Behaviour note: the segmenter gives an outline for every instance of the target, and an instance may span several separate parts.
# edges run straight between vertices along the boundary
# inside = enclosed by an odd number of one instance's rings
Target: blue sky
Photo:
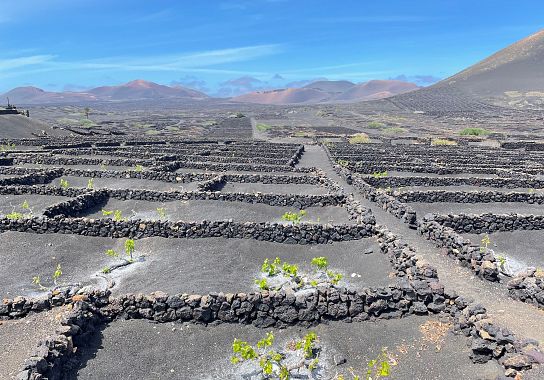
[[[0,0],[0,93],[17,86],[32,85],[52,91],[79,90],[105,84],[117,84],[136,79],[145,79],[164,84],[181,84],[215,94],[226,96],[250,90],[301,84],[317,78],[342,79],[360,82],[372,79],[406,78],[425,86],[438,78],[447,77],[498,50],[544,27],[544,1],[480,0],[399,0],[395,1],[245,0],[168,1],[160,0]]]

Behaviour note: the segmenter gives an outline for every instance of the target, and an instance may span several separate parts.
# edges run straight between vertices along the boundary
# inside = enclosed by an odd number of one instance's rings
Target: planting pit
[[[0,218],[15,211],[19,213],[26,214],[31,211],[35,215],[42,214],[46,208],[57,203],[68,200],[68,197],[43,195],[27,194],[22,195],[0,195]],[[28,203],[29,209],[22,208],[22,206],[25,201]]]
[[[488,235],[491,242],[489,246],[496,254],[506,257],[508,264],[508,259],[513,259],[512,264],[517,268],[522,269],[526,267],[537,267],[544,268],[544,255],[542,251],[542,243],[544,240],[544,230],[514,230],[516,231],[495,232],[487,234],[460,234],[464,237],[468,238],[474,244],[479,245],[484,236]]]
[[[42,285],[49,288],[54,286],[51,278],[56,268],[57,264],[61,264],[63,274],[56,283],[60,285],[78,283],[105,286],[105,279],[96,276],[103,267],[121,261],[117,259],[112,259],[105,254],[106,250],[113,249],[117,252],[123,253],[125,239],[117,239],[58,234],[39,234],[8,231],[0,234],[2,245],[0,252],[0,298],[23,296],[37,296],[45,292],[32,282],[34,276],[40,276]]]
[[[258,192],[263,193],[286,194],[315,195],[320,195],[329,193],[327,187],[307,184],[275,184],[253,183],[245,183],[227,182],[221,189],[222,192],[235,192],[256,193]]]
[[[110,198],[106,205],[98,209],[89,210],[84,216],[91,218],[113,217],[103,215],[102,209],[111,211],[116,210],[122,211],[122,216],[126,218],[148,220],[193,221],[216,220],[230,220],[241,222],[267,222],[288,223],[281,220],[281,216],[287,212],[299,212],[294,207],[283,207],[271,206],[264,204],[239,202],[204,200],[174,201],[164,202],[153,202],[137,200],[119,200]],[[323,207],[309,207],[304,210],[308,213],[303,218],[303,222],[322,223],[351,223],[347,210],[340,206],[327,206]],[[163,208],[166,215],[162,215],[162,210],[158,212],[157,208]]]
[[[333,322],[319,325],[309,330],[292,327],[280,330],[260,329],[250,325],[230,325],[224,324],[215,326],[187,325],[176,323],[153,324],[145,320],[119,320],[111,323],[94,337],[89,346],[81,350],[82,363],[76,377],[81,380],[107,378],[139,379],[143,378],[164,379],[224,379],[259,378],[255,375],[246,377],[254,367],[248,364],[234,365],[230,363],[232,342],[236,338],[254,345],[270,331],[274,333],[276,349],[284,349],[288,342],[301,339],[309,331],[317,332],[321,349],[319,360],[321,378],[334,378],[338,374],[344,374],[347,379],[351,378],[348,370],[351,366],[358,375],[365,373],[367,362],[377,357],[383,347],[388,347],[388,351],[397,364],[392,366],[390,379],[469,379],[484,372],[498,372],[495,364],[480,365],[474,364],[468,359],[469,351],[464,337],[447,332],[440,339],[440,349],[436,350],[435,337],[421,333],[420,328],[437,322],[435,318],[421,317],[409,317],[385,321],[352,323]],[[334,357],[346,359],[344,364],[335,365]],[[295,370],[293,378],[297,378]]]
[[[211,238],[190,240],[182,239],[147,238],[136,241],[136,256],[144,255],[145,261],[115,270],[109,276],[115,280],[116,286],[111,291],[118,295],[129,293],[148,293],[159,290],[172,294],[180,293],[201,294],[212,292],[247,292],[259,290],[253,281],[261,276],[261,266],[266,258],[272,260],[276,257],[299,266],[299,271],[307,272],[311,271],[310,262],[313,257],[324,256],[328,258],[330,269],[341,273],[345,276],[340,283],[355,288],[388,285],[394,281],[389,277],[392,267],[387,257],[381,253],[375,240],[371,238],[354,241],[320,245],[295,245],[249,240]],[[362,253],[372,250],[369,254]],[[355,272],[356,276],[350,277]]]
[[[23,364],[26,358],[30,356],[37,346],[39,341],[51,334],[54,330],[60,326],[60,322],[55,317],[63,311],[59,308],[31,315],[22,320],[0,321],[0,340],[3,344],[0,345],[0,378],[3,379],[15,379]]]
[[[447,214],[481,214],[488,213],[501,214],[516,213],[524,215],[544,215],[544,204],[533,204],[518,202],[503,202],[475,203],[463,203],[441,202],[436,202],[434,203],[408,203],[408,205],[414,209],[419,216],[423,216],[428,213]]]
[[[181,183],[166,182],[162,181],[133,178],[94,178],[94,189],[108,188],[111,189],[138,189],[164,191],[169,191],[173,190],[180,191],[190,191],[197,190],[197,182]],[[89,180],[93,177],[63,176],[62,177],[54,179],[51,184],[58,187],[60,186],[60,180],[64,179],[68,181],[70,187],[82,188],[86,188]]]

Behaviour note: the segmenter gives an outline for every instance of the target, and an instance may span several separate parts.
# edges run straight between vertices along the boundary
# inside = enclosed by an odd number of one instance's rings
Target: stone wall
[[[85,194],[79,195],[72,199],[58,203],[48,207],[44,210],[43,215],[49,218],[53,218],[57,216],[70,217],[74,217],[82,214],[87,210],[97,207],[102,207],[107,203],[108,199],[107,190],[98,190],[96,191],[91,191]]]
[[[463,203],[480,203],[503,202],[520,202],[532,204],[544,204],[544,195],[535,193],[488,191],[455,191],[433,190],[427,190],[425,191],[410,191],[394,192],[393,195],[400,201],[404,203],[433,203],[440,202]]]
[[[373,224],[363,225],[323,225],[302,223],[295,225],[268,223],[220,221],[183,222],[131,220],[117,221],[110,219],[67,218],[58,216],[53,218],[44,217],[13,220],[6,218],[0,218],[0,232],[7,231],[15,231],[33,233],[57,233],[119,238],[138,238],[154,237],[177,238],[207,238],[216,237],[258,240],[289,244],[323,244],[335,242],[356,240],[371,236]]]
[[[507,283],[507,286],[509,294],[512,298],[525,302],[530,303],[539,308],[544,309],[544,273],[542,269],[533,268],[529,268],[518,274]]]
[[[19,185],[26,185],[43,184],[51,182],[54,179],[60,176],[62,172],[61,170],[46,170],[42,171],[38,171],[16,177],[9,177],[0,179],[0,186]]]
[[[495,214],[488,213],[479,215],[469,214],[445,215],[432,214],[429,218],[434,220],[443,226],[451,228],[457,232],[478,234],[485,233],[490,233],[498,231],[531,230],[539,230],[544,229],[544,215],[534,215],[506,214]]]
[[[226,180],[224,176],[220,175],[207,180],[202,182],[197,185],[199,191],[219,191],[223,188],[226,183]]]
[[[531,179],[499,178],[483,178],[469,177],[465,178],[459,177],[445,177],[441,178],[429,177],[395,177],[375,178],[370,176],[364,178],[365,182],[377,188],[385,188],[389,187],[394,188],[416,186],[426,187],[449,186],[457,186],[461,185],[498,188],[519,188],[540,189],[544,188],[544,180]]]
[[[428,214],[418,222],[418,229],[419,233],[429,240],[435,242],[437,246],[444,247],[449,255],[457,259],[463,266],[468,267],[479,276],[490,281],[499,281],[499,270],[495,258],[490,250],[481,250],[479,246],[473,244],[468,240],[459,235],[455,230],[444,225],[435,219],[436,214]]]

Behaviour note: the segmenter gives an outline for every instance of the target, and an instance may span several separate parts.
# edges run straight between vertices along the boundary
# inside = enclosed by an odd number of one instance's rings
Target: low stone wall
[[[53,218],[57,216],[70,217],[74,217],[80,215],[87,210],[100,206],[104,206],[108,200],[107,190],[98,190],[96,191],[92,191],[78,196],[72,199],[58,203],[49,207],[44,210],[43,215],[49,218]]]
[[[197,185],[198,190],[201,191],[219,191],[223,188],[227,181],[226,180],[224,176],[220,175],[215,177],[214,177],[209,180],[202,182]]]
[[[34,172],[16,177],[12,177],[4,178],[0,179],[0,186],[19,185],[26,185],[43,184],[48,183],[62,174],[62,170],[47,170],[41,171]]]
[[[132,170],[123,171],[107,170],[89,170],[64,168],[62,174],[66,176],[70,175],[74,176],[98,178],[125,178],[154,180],[177,183],[184,183],[206,181],[216,177],[219,173],[174,173],[160,170],[158,171],[146,170],[139,172]],[[325,180],[323,177],[315,175],[301,175],[297,176],[285,175],[249,174],[219,174],[224,177],[227,182],[246,183],[283,184],[305,184],[322,185]]]
[[[266,172],[295,172],[306,173],[315,171],[315,168],[307,167],[301,167],[295,168],[288,165],[268,165],[236,164],[213,163],[192,161],[187,161],[183,162],[180,161],[176,162],[177,169],[183,168],[204,169],[215,171],[243,171]]]
[[[446,248],[448,254],[458,260],[464,266],[468,267],[479,276],[489,281],[499,281],[499,271],[496,260],[491,251],[481,250],[479,246],[473,245],[469,240],[462,237],[453,229],[443,225],[438,221],[434,219],[435,214],[428,214],[418,222],[418,229],[419,233],[429,240],[435,242],[437,246]]]
[[[137,165],[150,166],[154,164],[154,160],[119,158],[94,158],[72,157],[63,157],[39,154],[36,155],[18,156],[13,161],[13,165],[28,163],[35,164],[58,165],[64,166],[71,165],[103,165],[124,166],[133,167]]]
[[[84,188],[65,188],[43,185],[14,185],[12,186],[0,186],[0,194],[5,195],[24,195],[29,194],[38,195],[53,196],[76,197],[87,193],[91,191],[91,190]]]
[[[309,207],[338,206],[348,206],[346,196],[342,193],[319,195],[299,195],[264,193],[209,192],[193,191],[186,192],[180,191],[163,191],[132,189],[100,189],[100,192],[105,192],[107,197],[122,200],[138,200],[154,202],[166,202],[180,200],[184,201],[195,200],[206,200],[232,202],[258,203],[281,207],[289,206],[298,209],[305,209]],[[94,191],[86,188],[63,188],[45,185],[23,186],[0,186],[0,194],[9,195],[22,195],[27,194],[76,197]],[[349,214],[358,213],[364,214],[370,211],[360,206],[351,205],[347,210]],[[355,210],[360,208],[360,211]]]
[[[430,190],[428,191],[412,191],[394,192],[393,194],[400,202],[407,203],[436,203],[441,202],[464,203],[480,203],[503,202],[516,202],[534,204],[544,204],[544,195],[535,193],[511,192],[487,191],[454,191]]]
[[[377,188],[379,187],[384,188],[390,187],[394,188],[416,186],[426,187],[449,186],[457,186],[461,185],[498,188],[527,188],[540,189],[544,188],[544,180],[529,179],[499,178],[478,178],[472,177],[468,178],[454,177],[435,178],[433,177],[395,177],[375,178],[370,176],[364,178],[365,182]]]
[[[540,230],[544,229],[544,215],[534,215],[506,214],[497,214],[487,213],[478,215],[470,214],[445,215],[433,214],[427,216],[442,225],[451,228],[457,232],[478,234],[483,233],[490,233],[498,231],[531,230]]]
[[[372,225],[329,225],[307,224],[288,225],[273,223],[267,223],[219,221],[185,222],[153,221],[137,220],[115,221],[110,219],[67,218],[58,216],[53,218],[43,217],[13,220],[6,218],[0,218],[0,232],[7,231],[14,231],[34,233],[57,233],[119,238],[138,238],[154,237],[177,238],[206,238],[217,237],[243,239],[252,239],[289,244],[325,244],[335,242],[356,240],[372,236]]]
[[[539,308],[544,309],[544,273],[541,268],[539,271],[535,268],[528,268],[528,269],[512,278],[507,284],[509,295],[513,298],[525,302],[530,303]]]

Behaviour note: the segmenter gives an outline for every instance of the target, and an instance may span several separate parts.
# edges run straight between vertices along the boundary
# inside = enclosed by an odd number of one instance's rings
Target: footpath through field
[[[377,223],[386,226],[391,231],[402,238],[417,251],[418,255],[437,269],[439,278],[446,288],[454,290],[460,295],[472,298],[486,308],[489,315],[500,325],[508,328],[519,337],[532,338],[544,343],[544,312],[531,305],[510,298],[505,285],[488,282],[477,277],[467,268],[462,267],[452,258],[446,256],[445,252],[423,237],[415,230],[410,229],[407,225],[386,211],[376,204],[365,199],[359,192],[336,173],[325,152],[321,147],[314,145],[305,145],[306,150],[298,166],[314,166],[322,169],[331,178],[338,182],[347,192],[351,192],[354,196],[363,206],[371,209],[376,218]]]

